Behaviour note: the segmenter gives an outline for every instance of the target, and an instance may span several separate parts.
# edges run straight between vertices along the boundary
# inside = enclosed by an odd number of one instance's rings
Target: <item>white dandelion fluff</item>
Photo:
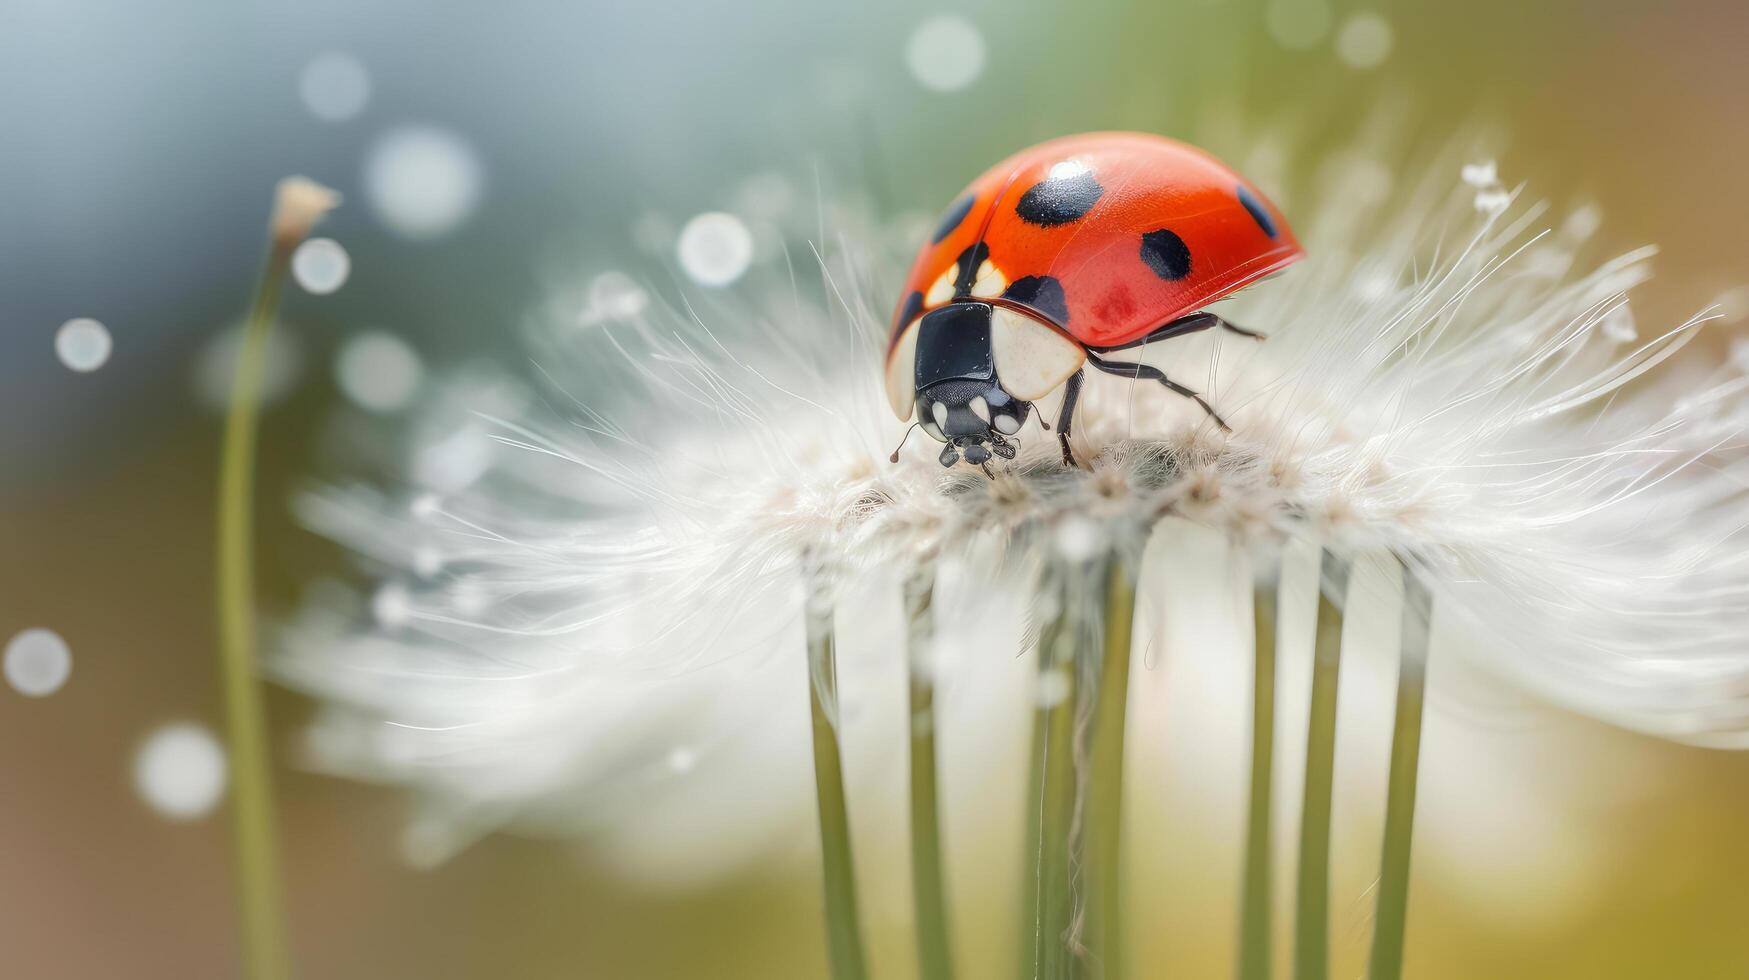
[[[1225,435],[1183,400],[1109,377],[1089,378],[1074,444],[1086,470],[1063,470],[1052,434],[1023,429],[1019,457],[990,476],[965,466],[946,471],[916,445],[887,462],[899,434],[880,389],[885,294],[869,288],[860,260],[833,249],[816,300],[788,290],[678,315],[651,308],[635,321],[577,332],[573,318],[540,338],[535,355],[557,417],[459,413],[438,384],[410,414],[475,434],[488,448],[468,480],[439,483],[414,471],[396,491],[341,485],[304,496],[299,515],[384,570],[393,608],[364,625],[312,607],[290,632],[280,676],[325,698],[315,761],[338,772],[408,785],[425,805],[418,853],[427,860],[498,826],[596,835],[616,859],[660,877],[706,876],[752,858],[799,853],[796,830],[809,820],[802,555],[830,555],[841,659],[834,719],[860,772],[852,798],[892,775],[889,743],[867,734],[903,684],[898,583],[924,555],[941,562],[931,669],[943,690],[956,793],[1018,792],[1015,775],[988,760],[1013,754],[1035,705],[1070,693],[1020,659],[1046,615],[1033,594],[1043,565],[1142,546],[1163,518],[1202,526],[1239,541],[1302,540],[1348,555],[1389,552],[1427,586],[1454,649],[1560,705],[1644,732],[1712,744],[1740,744],[1749,725],[1749,660],[1734,626],[1749,620],[1749,562],[1742,557],[1744,377],[1736,366],[1679,391],[1658,383],[1659,370],[1707,318],[1628,335],[1624,294],[1649,277],[1649,250],[1579,270],[1572,236],[1545,234],[1543,206],[1515,204],[1490,164],[1423,181],[1402,174],[1359,216],[1350,197],[1299,220],[1311,259],[1288,275],[1225,301],[1222,315],[1270,334],[1263,344],[1204,335],[1149,349],[1149,362],[1200,387],[1233,426]],[[1161,573],[1157,555],[1141,563],[1142,580]]]

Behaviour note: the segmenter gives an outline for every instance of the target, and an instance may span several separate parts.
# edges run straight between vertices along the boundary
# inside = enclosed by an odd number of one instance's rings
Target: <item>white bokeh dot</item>
[[[630,275],[618,270],[606,270],[593,278],[588,288],[586,306],[580,320],[586,325],[604,322],[636,319],[649,305],[649,295]]]
[[[244,330],[241,325],[214,334],[203,346],[194,364],[193,387],[200,402],[211,410],[224,411],[228,408],[238,358],[242,346]],[[282,401],[296,386],[303,372],[305,356],[304,348],[296,333],[282,324],[277,324],[268,336],[258,393],[260,404],[272,405]]]
[[[136,791],[148,805],[162,816],[175,820],[191,820],[208,814],[223,797],[227,780],[227,765],[224,750],[209,730],[193,722],[177,722],[165,726],[148,735],[136,755],[133,774]]]
[[[61,689],[70,677],[72,658],[68,646],[58,634],[48,629],[34,628],[21,631],[8,642],[4,654],[4,674],[9,685],[20,694],[31,697],[45,697]]]
[[[77,318],[64,322],[56,334],[54,344],[57,356],[67,368],[80,372],[92,372],[102,367],[110,357],[113,346],[112,338],[105,326],[97,320],[88,318]]]
[[[301,243],[294,252],[291,261],[291,270],[294,278],[305,291],[315,295],[328,295],[342,287],[350,276],[351,259],[342,245],[330,238],[312,238]]]
[[[343,52],[328,52],[311,59],[299,76],[300,96],[307,110],[318,119],[330,122],[342,122],[356,117],[367,104],[371,91],[371,81],[367,70],[357,58]]]
[[[1394,43],[1394,35],[1390,23],[1377,13],[1363,12],[1351,16],[1339,30],[1335,43],[1336,51],[1340,59],[1351,67],[1364,70],[1377,67],[1389,57]]]
[[[955,15],[938,15],[924,21],[912,32],[906,47],[906,61],[912,76],[923,86],[931,90],[945,92],[963,89],[977,79],[983,70],[986,56],[984,39],[974,24],[963,17]]]
[[[412,240],[434,239],[452,231],[470,216],[479,202],[483,184],[483,169],[472,146],[455,133],[434,127],[414,126],[392,130],[377,141],[367,155],[363,182],[367,199],[379,220],[393,233]]]
[[[336,356],[335,369],[336,381],[344,395],[355,404],[372,412],[387,413],[405,408],[412,400],[422,382],[423,368],[417,352],[401,338],[387,332],[371,330],[359,333],[345,340]]]
[[[1271,36],[1283,47],[1294,50],[1305,50],[1316,46],[1327,34],[1331,28],[1332,12],[1328,0],[1270,0],[1264,11],[1265,25]]]
[[[701,285],[715,287],[726,286],[736,281],[746,272],[753,258],[753,238],[747,226],[736,216],[723,212],[706,212],[693,217],[681,230],[677,248],[677,256],[682,269],[694,281]]]

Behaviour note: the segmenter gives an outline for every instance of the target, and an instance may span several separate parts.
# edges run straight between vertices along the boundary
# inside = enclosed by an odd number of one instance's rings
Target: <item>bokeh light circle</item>
[[[911,35],[906,47],[906,61],[912,76],[924,87],[934,91],[947,92],[963,89],[976,80],[983,71],[986,55],[984,39],[976,26],[963,17],[955,15],[938,15],[923,21]]]
[[[1271,36],[1283,47],[1293,50],[1306,50],[1315,46],[1326,37],[1331,27],[1332,13],[1328,0],[1270,0],[1264,12],[1265,25]]]
[[[356,117],[367,105],[371,91],[370,76],[363,64],[353,56],[340,52],[328,52],[311,59],[299,76],[300,97],[307,110],[318,119],[329,122],[343,122]]]
[[[1339,58],[1350,67],[1363,70],[1377,67],[1389,57],[1394,43],[1394,32],[1389,22],[1376,13],[1366,12],[1351,16],[1338,32],[1335,45]]]
[[[328,295],[342,287],[349,277],[351,269],[350,256],[338,242],[328,238],[312,238],[301,243],[294,252],[291,261],[291,270],[294,278],[305,291],[315,295]]]
[[[5,678],[10,686],[19,693],[29,697],[46,697],[61,689],[70,677],[72,662],[70,650],[62,637],[49,629],[33,628],[21,631],[10,640],[5,648],[3,666]]]
[[[372,412],[387,413],[400,410],[411,402],[422,381],[423,369],[418,353],[400,337],[381,331],[365,331],[349,338],[343,343],[336,358],[335,373],[337,384],[350,401]]]
[[[753,256],[753,238],[747,226],[736,216],[723,212],[706,212],[693,217],[681,230],[677,248],[678,260],[683,271],[697,284],[713,287],[726,286],[738,280],[750,266]]]
[[[426,240],[440,237],[454,230],[469,218],[479,202],[483,186],[483,169],[473,146],[454,133],[434,127],[418,126],[394,130],[382,136],[367,154],[363,180],[366,197],[380,222],[392,232],[407,239]]]
[[[192,820],[210,813],[223,797],[227,780],[227,764],[224,750],[209,730],[191,721],[168,724],[150,734],[142,744],[136,756],[133,775],[136,792],[158,814],[173,820]]]
[[[64,322],[57,332],[54,341],[57,357],[69,369],[83,373],[96,371],[108,361],[113,349],[113,341],[107,328],[98,320],[87,318],[77,318]]]

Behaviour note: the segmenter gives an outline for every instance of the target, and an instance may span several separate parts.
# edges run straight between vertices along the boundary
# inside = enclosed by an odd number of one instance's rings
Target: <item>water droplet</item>
[[[958,15],[940,15],[924,20],[913,32],[906,46],[906,58],[911,74],[926,89],[943,92],[956,91],[970,85],[982,72],[986,56],[984,40],[975,25]]]
[[[1332,13],[1328,0],[1270,0],[1264,14],[1266,28],[1278,43],[1291,50],[1305,50],[1314,47],[1325,37],[1331,27]]]
[[[688,772],[693,769],[697,761],[696,752],[685,746],[672,749],[668,756],[667,761],[668,768],[674,773],[681,774]]]
[[[1376,13],[1364,12],[1350,17],[1339,31],[1335,44],[1338,57],[1351,67],[1363,70],[1375,68],[1384,62],[1390,54],[1394,43],[1393,30],[1389,22]]]
[[[424,240],[443,236],[464,222],[477,206],[483,183],[483,171],[473,147],[454,133],[433,127],[406,127],[389,132],[377,141],[367,155],[363,180],[367,198],[380,221],[391,231],[407,239]]]
[[[206,815],[218,804],[225,791],[227,762],[223,748],[205,727],[191,722],[180,722],[164,726],[147,737],[136,756],[133,773],[136,790],[145,802],[161,815],[174,820],[190,820]]]
[[[372,412],[389,413],[405,408],[412,400],[421,384],[423,371],[418,354],[401,338],[382,331],[366,331],[348,338],[339,349],[335,365],[336,380],[343,393],[355,404]]]
[[[111,336],[105,326],[97,320],[88,318],[77,318],[64,322],[55,335],[55,349],[58,357],[67,368],[79,372],[92,372],[102,367],[110,357],[113,345]]]
[[[351,267],[349,255],[339,243],[330,238],[312,238],[301,243],[294,252],[291,261],[291,270],[294,278],[305,291],[315,295],[328,295],[342,287],[348,279]]]
[[[587,306],[579,321],[586,325],[609,321],[634,319],[648,307],[649,296],[639,284],[628,275],[617,270],[609,270],[599,274],[591,281],[587,296]]]
[[[307,110],[318,119],[330,122],[340,122],[352,119],[362,111],[369,99],[371,88],[370,76],[362,63],[352,56],[341,52],[328,52],[316,57],[305,66],[299,78],[300,95]]]
[[[59,635],[48,629],[34,628],[21,631],[6,646],[4,656],[4,674],[8,683],[19,693],[29,697],[44,697],[54,693],[64,686],[70,675],[72,662],[69,647]]]
[[[715,287],[725,286],[734,282],[744,274],[751,263],[753,255],[753,241],[750,231],[739,218],[724,212],[706,212],[691,219],[682,229],[677,250],[679,263],[688,276],[701,285]]]

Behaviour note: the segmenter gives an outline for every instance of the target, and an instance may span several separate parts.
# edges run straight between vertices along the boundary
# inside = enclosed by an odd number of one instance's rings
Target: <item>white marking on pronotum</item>
[[[987,400],[980,395],[975,397],[967,404],[971,411],[981,420],[987,424],[991,423],[991,415]]]
[[[1081,346],[1054,329],[1030,317],[1003,307],[993,309],[991,339],[995,368],[1004,388],[1017,399],[1030,400],[1042,397],[1060,385],[1083,364],[1086,354]]]
[[[947,411],[945,405],[940,402],[934,402],[931,407],[931,412],[937,426],[941,427],[945,427],[947,420]]]

